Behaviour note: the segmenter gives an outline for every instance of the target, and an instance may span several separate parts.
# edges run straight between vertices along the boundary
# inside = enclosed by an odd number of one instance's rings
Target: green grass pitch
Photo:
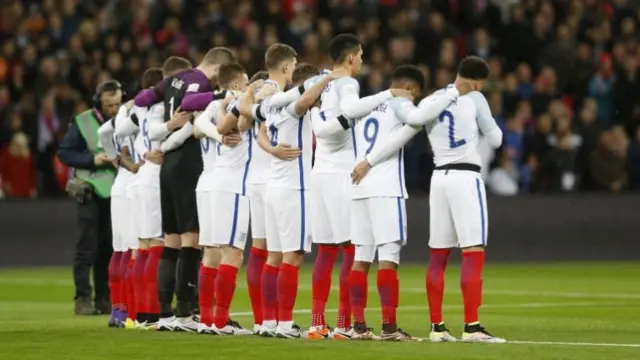
[[[163,333],[107,328],[107,317],[78,317],[73,315],[71,269],[54,268],[40,269],[0,269],[0,359],[94,360],[105,359],[278,359],[313,359],[326,358],[475,360],[504,359],[562,359],[591,360],[640,358],[640,280],[640,263],[564,263],[560,264],[488,264],[484,277],[485,293],[480,318],[490,332],[516,342],[499,345],[450,343],[442,344],[321,341],[317,342],[264,339],[256,337],[226,338],[179,333]],[[399,325],[414,336],[426,337],[430,328],[424,288],[424,266],[407,265],[401,268],[401,295],[398,313]],[[459,267],[451,266],[448,272],[445,305],[445,320],[455,336],[460,336],[462,316],[461,298],[458,285]],[[307,266],[301,276],[295,321],[304,328],[309,325],[311,300],[310,270]],[[253,325],[244,277],[241,273],[233,306],[234,318],[247,327]],[[380,315],[375,283],[375,274],[371,271],[368,322],[380,331]],[[335,323],[337,290],[331,294],[328,317],[329,323]],[[334,290],[338,280],[334,276]]]

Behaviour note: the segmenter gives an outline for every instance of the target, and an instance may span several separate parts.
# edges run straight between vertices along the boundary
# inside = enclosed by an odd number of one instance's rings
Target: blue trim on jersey
[[[484,206],[482,196],[480,181],[477,177],[476,180],[476,186],[478,197],[478,201],[480,209],[481,225],[482,232],[481,235],[482,245],[484,246],[486,243],[485,232],[486,234],[486,222],[484,210]]]
[[[354,127],[351,128],[352,138],[352,142],[353,146],[354,156],[356,159],[357,161],[357,151],[356,136]]]
[[[397,201],[398,219],[399,229],[399,233],[400,241],[405,242],[404,225],[401,200],[400,196],[399,198],[398,196]]]
[[[300,251],[304,251],[305,237],[306,232],[305,225],[306,216],[305,211],[305,198],[304,193],[305,189],[304,184],[304,168],[302,150],[303,152],[303,129],[304,117],[299,117],[298,136],[298,147],[302,153],[298,157],[299,176],[300,188],[301,214],[301,222],[300,245]]]
[[[404,173],[403,170],[403,153],[404,149],[402,148],[401,148],[398,154],[398,169],[399,183],[401,195],[404,199],[404,195],[403,178]]]
[[[245,166],[245,169],[242,182],[242,195],[245,196],[246,194],[246,182],[248,175],[250,164],[252,157],[252,144],[253,140],[251,134],[249,134],[248,153],[248,159]]]
[[[232,227],[229,242],[229,246],[233,246],[236,234],[237,228],[238,216],[239,198],[240,194],[235,194],[234,208],[233,212],[233,216]]]

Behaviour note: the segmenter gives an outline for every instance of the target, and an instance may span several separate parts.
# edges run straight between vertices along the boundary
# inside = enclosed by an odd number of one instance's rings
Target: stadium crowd
[[[159,66],[169,54],[188,57],[197,63],[212,45],[233,48],[250,74],[263,67],[265,48],[278,41],[292,45],[300,54],[299,60],[328,65],[327,46],[334,33],[349,32],[356,34],[364,45],[363,96],[385,89],[392,70],[400,63],[416,63],[428,75],[428,93],[453,81],[458,60],[471,53],[487,59],[491,67],[491,78],[485,89],[491,108],[505,135],[503,147],[494,154],[487,151],[485,173],[490,191],[499,194],[592,191],[620,192],[640,189],[640,5],[638,0],[472,0],[188,0],[31,0],[5,2],[0,18],[0,175],[3,197],[55,196],[63,194],[68,172],[55,156],[57,147],[73,115],[90,106],[96,84],[113,77],[125,85],[130,94],[138,90],[141,73],[150,66]],[[408,147],[404,156],[409,188],[428,188],[432,164],[425,133],[420,133]]]

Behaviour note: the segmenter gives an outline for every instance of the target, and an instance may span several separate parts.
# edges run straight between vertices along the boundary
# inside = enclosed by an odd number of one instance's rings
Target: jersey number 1
[[[454,131],[455,133],[454,126],[454,118],[452,113],[446,110],[440,114],[439,118],[439,122],[443,122],[446,120],[448,123],[448,131],[450,148],[452,149],[457,148],[466,144],[466,140],[462,139],[457,141],[455,140]]]

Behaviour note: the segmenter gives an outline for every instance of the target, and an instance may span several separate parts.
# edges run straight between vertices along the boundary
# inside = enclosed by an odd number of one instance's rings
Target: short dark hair
[[[281,43],[277,43],[270,46],[267,50],[265,54],[265,65],[268,70],[273,69],[280,65],[283,61],[291,60],[297,57],[297,53],[291,46]]]
[[[416,82],[419,86],[422,91],[425,86],[425,77],[422,71],[417,66],[411,65],[399,65],[394,71],[392,77],[392,81],[409,80]]]
[[[296,84],[302,81],[304,81],[312,77],[320,74],[320,70],[314,65],[307,63],[301,63],[296,66],[292,75],[292,83]]]
[[[148,69],[144,72],[142,77],[141,84],[142,88],[145,89],[152,87],[161,82],[163,78],[163,72],[161,68],[153,67]]]
[[[244,67],[238,63],[232,63],[230,64],[224,64],[220,66],[219,73],[217,79],[217,84],[222,88],[227,88],[230,83],[240,75],[247,73]]]
[[[261,70],[257,72],[250,78],[249,83],[252,83],[259,80],[266,80],[269,78],[269,74],[268,71],[264,70]]]
[[[458,68],[458,74],[460,77],[475,80],[485,80],[489,75],[489,66],[485,60],[477,56],[468,56],[462,60]]]
[[[358,51],[361,46],[360,42],[356,36],[352,34],[339,34],[332,39],[329,45],[329,53],[334,63],[340,63],[344,61],[347,55]]]
[[[236,57],[232,51],[228,48],[224,47],[216,47],[209,50],[205,55],[202,61],[204,63],[212,65],[221,65],[233,63],[237,61]]]
[[[187,59],[182,57],[176,56],[172,56],[167,58],[164,63],[162,68],[162,72],[164,77],[169,76],[181,71],[187,70],[192,68],[191,62]]]

